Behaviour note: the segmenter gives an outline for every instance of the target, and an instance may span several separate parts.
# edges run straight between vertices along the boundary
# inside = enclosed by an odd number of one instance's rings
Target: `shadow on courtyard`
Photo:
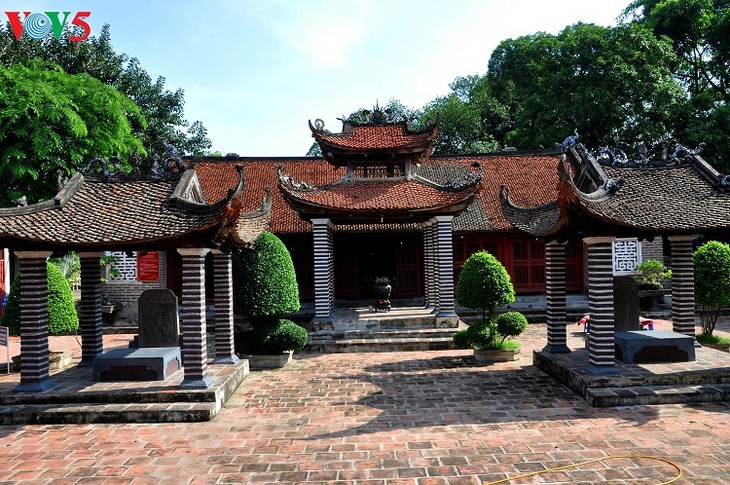
[[[466,425],[494,425],[497,430],[504,426],[529,428],[542,421],[590,419],[608,415],[625,416],[637,426],[658,417],[659,409],[651,406],[640,406],[629,408],[592,408],[582,399],[530,364],[505,368],[505,364],[487,365],[478,364],[471,356],[446,355],[427,359],[405,360],[372,365],[364,368],[363,372],[349,375],[328,376],[327,380],[367,383],[378,388],[377,392],[371,392],[352,402],[348,417],[361,416],[362,422],[341,431],[316,435],[308,439],[332,438],[391,430]]]

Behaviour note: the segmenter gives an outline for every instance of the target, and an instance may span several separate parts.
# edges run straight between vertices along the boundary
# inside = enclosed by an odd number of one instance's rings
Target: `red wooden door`
[[[418,240],[412,239],[404,239],[399,242],[397,252],[395,298],[412,298],[418,296],[420,292],[420,285],[419,285],[421,261]]]
[[[360,297],[359,286],[359,258],[358,252],[345,245],[338,245],[335,249],[334,255],[335,263],[335,297],[343,299],[356,299]]]
[[[530,240],[514,239],[512,245],[513,249],[511,266],[510,271],[515,291],[523,293],[540,292],[545,292],[545,247],[543,242],[538,240]]]

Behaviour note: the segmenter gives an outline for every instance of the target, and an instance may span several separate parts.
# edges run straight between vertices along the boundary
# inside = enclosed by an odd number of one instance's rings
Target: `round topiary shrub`
[[[251,249],[245,249],[233,255],[233,279],[234,309],[237,314],[242,315],[253,321],[258,320],[275,319],[278,315],[297,312],[300,308],[298,288],[293,263],[288,250],[281,240],[270,232],[263,232]]]
[[[48,284],[48,335],[58,335],[77,332],[79,324],[72,291],[66,279],[57,267],[49,262],[47,264]],[[12,335],[20,335],[20,275],[17,275],[12,284],[2,319],[2,326],[7,326]]]
[[[492,319],[495,308],[515,302],[515,293],[509,275],[504,267],[496,257],[485,251],[481,251],[471,255],[465,262],[457,283],[456,294],[456,300],[459,305],[481,311],[483,321],[488,321]]]
[[[500,345],[507,339],[517,336],[524,332],[528,325],[527,319],[522,313],[515,311],[511,311],[498,315],[495,319],[496,331],[502,338]]]

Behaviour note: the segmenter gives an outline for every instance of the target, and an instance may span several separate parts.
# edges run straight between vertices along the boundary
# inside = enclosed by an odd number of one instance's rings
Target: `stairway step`
[[[319,352],[330,353],[379,352],[406,351],[445,350],[449,350],[455,348],[451,337],[419,338],[412,338],[352,339],[344,339],[316,342],[308,344],[308,349]]]
[[[730,402],[730,384],[707,384],[701,385],[651,386],[589,388],[586,392],[586,401],[596,407],[608,407],[651,404],[664,404],[706,402]]]
[[[310,337],[314,340],[323,339],[332,340],[373,339],[377,340],[381,339],[404,338],[451,338],[458,329],[453,328],[445,329],[432,329],[390,330],[376,330],[372,331],[364,330],[354,330],[342,332],[311,332]]]
[[[192,402],[188,403],[132,403],[124,404],[116,403],[110,404],[88,403],[58,404],[40,404],[4,405],[0,406],[0,425],[37,424],[137,423],[174,422],[193,422],[210,421],[220,410],[215,402]]]

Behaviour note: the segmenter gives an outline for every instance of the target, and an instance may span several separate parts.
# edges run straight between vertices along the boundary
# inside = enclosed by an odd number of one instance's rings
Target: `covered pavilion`
[[[614,358],[614,268],[621,258],[613,247],[617,238],[649,239],[667,237],[671,248],[672,286],[672,331],[695,338],[693,243],[699,235],[709,238],[727,235],[730,231],[730,177],[717,172],[694,151],[684,150],[672,159],[645,159],[632,163],[603,165],[581,145],[572,146],[556,168],[560,179],[557,200],[545,205],[533,207],[519,207],[510,200],[509,190],[503,188],[500,196],[504,214],[513,225],[528,234],[546,241],[547,312],[548,342],[542,353],[547,354],[571,352],[566,343],[565,281],[565,239],[579,235],[587,247],[588,296],[591,322],[588,340],[589,363],[585,371],[595,375],[618,374]]]
[[[46,260],[54,253],[77,252],[81,262],[81,295],[79,316],[82,341],[82,356],[80,366],[89,366],[103,350],[102,331],[100,258],[108,251],[177,251],[182,256],[183,276],[181,328],[184,375],[180,388],[205,389],[212,385],[208,370],[205,301],[205,255],[212,251],[215,283],[215,363],[234,364],[239,360],[234,353],[231,251],[251,245],[267,227],[270,215],[271,193],[266,193],[258,210],[244,212],[241,200],[244,188],[243,170],[239,167],[239,180],[221,200],[211,204],[205,199],[194,166],[186,166],[178,159],[168,159],[163,170],[144,176],[136,170],[132,174],[110,173],[105,161],[99,160],[104,173],[91,172],[98,163],[90,163],[87,169],[72,176],[52,200],[32,205],[0,209],[0,245],[12,249],[20,261],[21,293],[21,362],[20,382],[14,391],[35,393],[45,391],[55,386],[49,375],[47,288]]]

